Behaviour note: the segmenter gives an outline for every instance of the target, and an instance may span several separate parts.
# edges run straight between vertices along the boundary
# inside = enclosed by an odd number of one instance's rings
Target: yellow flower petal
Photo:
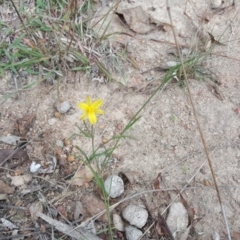
[[[90,105],[92,104],[92,100],[90,96],[87,96],[87,104]]]
[[[83,110],[85,111],[89,108],[88,104],[84,103],[78,103],[78,107]]]
[[[103,102],[100,98],[99,100],[94,101],[92,105],[93,108],[98,109],[100,106],[101,108],[101,106]]]
[[[88,117],[87,113],[83,113],[81,117],[79,118],[82,120],[86,119]]]
[[[96,115],[93,113],[92,113],[88,115],[89,120],[92,125],[96,124],[97,120]]]
[[[104,114],[104,111],[100,109],[96,109],[95,113],[98,114]]]

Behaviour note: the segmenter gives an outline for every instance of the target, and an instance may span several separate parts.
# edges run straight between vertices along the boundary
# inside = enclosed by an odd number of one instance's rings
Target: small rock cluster
[[[147,211],[144,207],[133,205],[132,204],[128,206],[123,210],[122,215],[123,219],[127,221],[130,225],[124,226],[124,223],[121,217],[117,214],[113,214],[113,221],[115,228],[119,231],[125,231],[126,237],[129,240],[136,240],[140,238],[143,234],[143,233],[140,229],[146,224],[148,217],[148,213]],[[106,179],[104,185],[105,185],[105,189],[108,194],[111,198],[116,198],[120,196],[124,191],[124,183],[122,179],[118,176],[116,175],[112,175]]]

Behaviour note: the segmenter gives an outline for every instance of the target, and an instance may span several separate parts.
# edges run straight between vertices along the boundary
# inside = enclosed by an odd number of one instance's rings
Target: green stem
[[[92,149],[94,153],[94,129],[93,125],[91,125],[91,129],[92,141]]]

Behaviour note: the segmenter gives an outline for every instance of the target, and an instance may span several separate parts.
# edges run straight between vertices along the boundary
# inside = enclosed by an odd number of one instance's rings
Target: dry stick
[[[231,240],[231,237],[229,228],[227,220],[225,213],[224,205],[223,204],[220,193],[217,183],[216,178],[214,173],[212,164],[206,144],[204,136],[202,131],[201,126],[198,119],[198,115],[193,102],[192,95],[190,89],[186,72],[184,65],[182,56],[177,40],[171,15],[169,4],[168,0],[166,0],[167,7],[167,11],[169,16],[170,22],[172,26],[174,39],[176,44],[177,49],[180,57],[180,61],[182,66],[184,77],[186,84],[187,89],[194,114],[198,128],[201,138],[204,149],[207,159],[210,169],[214,184],[221,207],[226,227],[228,238],[230,240]]]
[[[13,0],[10,0],[13,6],[13,7],[17,14],[19,19],[21,22],[25,31],[29,37],[30,40],[30,35],[23,21],[23,20],[20,15],[18,10],[17,9],[16,5],[14,4]]]

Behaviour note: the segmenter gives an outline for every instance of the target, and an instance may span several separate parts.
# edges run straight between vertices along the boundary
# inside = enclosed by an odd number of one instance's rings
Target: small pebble
[[[130,224],[135,226],[139,228],[141,228],[146,224],[148,216],[148,214],[147,210],[141,207],[134,205],[129,205],[123,210],[122,214],[123,218],[129,222]]]
[[[30,171],[31,173],[35,173],[41,168],[41,164],[37,164],[37,163],[33,161],[30,166]]]
[[[108,194],[111,198],[115,198],[120,196],[124,191],[124,185],[123,181],[120,177],[116,175],[112,175],[107,178],[104,183],[105,189]]]
[[[62,102],[58,102],[56,103],[56,107],[59,113],[63,114],[67,112],[70,108],[70,105],[68,101],[64,101]]]
[[[141,237],[143,233],[138,229],[132,226],[128,226],[125,228],[126,238],[128,240],[137,240],[141,238],[139,237]]]
[[[22,170],[21,169],[17,169],[14,171],[14,175],[17,176],[21,175],[22,174]]]
[[[212,0],[211,3],[211,7],[214,8],[219,8],[221,6],[222,2],[222,0]]]
[[[102,143],[104,143],[104,144],[108,142],[108,139],[104,137],[102,139]]]
[[[118,214],[114,213],[113,216],[113,223],[115,228],[119,231],[123,232],[124,230],[124,224],[122,219]]]
[[[68,139],[64,139],[64,142],[65,146],[69,146],[71,143],[72,142]]]
[[[69,155],[67,158],[68,163],[69,162],[73,162],[75,158],[74,157],[73,155]]]
[[[174,67],[178,65],[180,63],[173,61],[170,61],[166,62],[167,66],[170,67]]]
[[[63,141],[61,140],[57,140],[56,142],[56,146],[60,148],[63,148],[64,146]]]
[[[55,112],[54,115],[56,118],[60,118],[61,117],[61,113],[59,112]]]

